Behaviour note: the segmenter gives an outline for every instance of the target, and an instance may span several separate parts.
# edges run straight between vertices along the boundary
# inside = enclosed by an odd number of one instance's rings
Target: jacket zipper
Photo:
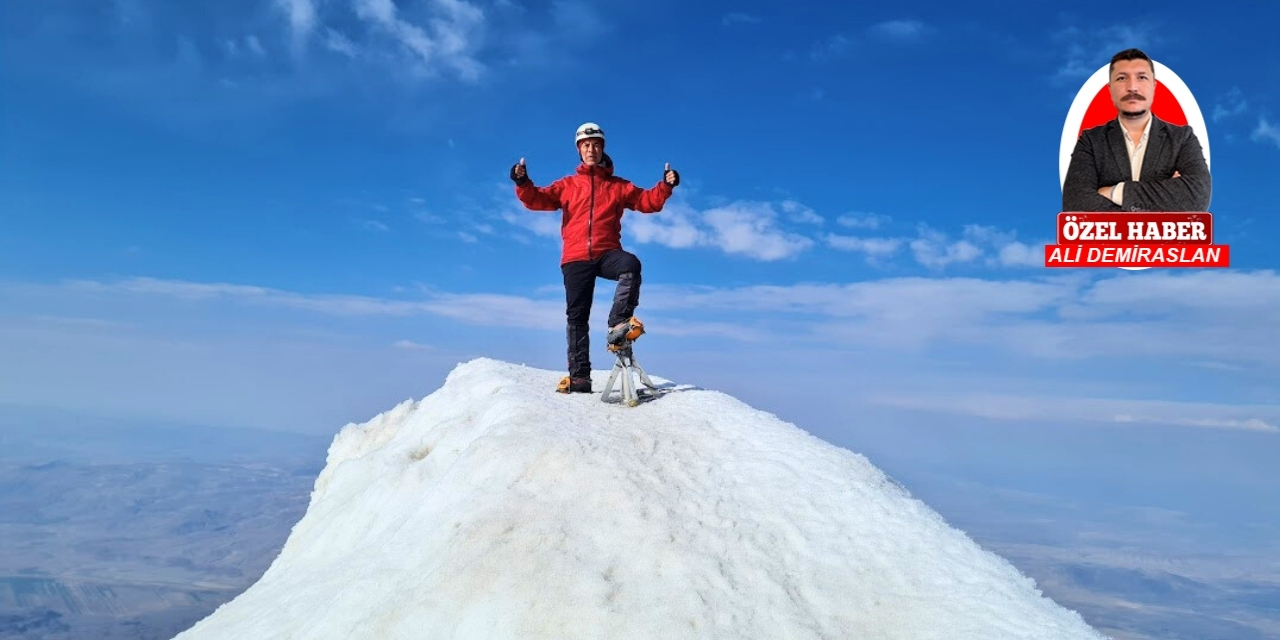
[[[592,249],[594,214],[594,197],[595,193],[594,180],[594,174],[589,172],[589,177],[591,186],[590,197],[589,219],[588,230],[588,260],[592,259]]]

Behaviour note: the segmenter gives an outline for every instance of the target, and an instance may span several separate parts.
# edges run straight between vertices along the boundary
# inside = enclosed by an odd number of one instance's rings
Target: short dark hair
[[[1114,55],[1111,60],[1108,72],[1109,76],[1114,72],[1114,67],[1115,63],[1121,61],[1142,59],[1147,61],[1152,70],[1154,76],[1154,64],[1148,56],[1142,51],[1136,48],[1129,48]]]

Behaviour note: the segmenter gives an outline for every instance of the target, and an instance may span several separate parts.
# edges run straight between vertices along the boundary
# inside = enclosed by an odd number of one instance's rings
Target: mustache
[[[1147,99],[1142,94],[1134,92],[1136,93],[1130,93],[1125,96],[1122,100],[1127,100],[1131,98],[1136,98],[1139,100],[1144,101]]]

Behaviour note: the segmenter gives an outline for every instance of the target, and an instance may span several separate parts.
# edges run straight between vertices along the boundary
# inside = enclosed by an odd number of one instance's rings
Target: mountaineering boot
[[[562,393],[592,393],[592,382],[590,378],[572,378],[565,376],[560,381],[557,388],[557,392]]]
[[[607,336],[607,341],[610,351],[616,351],[620,346],[626,342],[634,341],[645,332],[644,325],[639,319],[633,317],[626,321],[618,324],[612,327]]]

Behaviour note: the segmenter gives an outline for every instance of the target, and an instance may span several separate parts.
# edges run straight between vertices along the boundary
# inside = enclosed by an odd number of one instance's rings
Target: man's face
[[[578,146],[580,154],[584,163],[590,166],[598,164],[602,158],[603,154],[603,141],[598,138],[588,138],[579,142]]]
[[[1116,62],[1111,72],[1110,91],[1114,105],[1122,115],[1130,117],[1141,117],[1148,112],[1154,93],[1155,81],[1152,67],[1145,59],[1125,60]]]

